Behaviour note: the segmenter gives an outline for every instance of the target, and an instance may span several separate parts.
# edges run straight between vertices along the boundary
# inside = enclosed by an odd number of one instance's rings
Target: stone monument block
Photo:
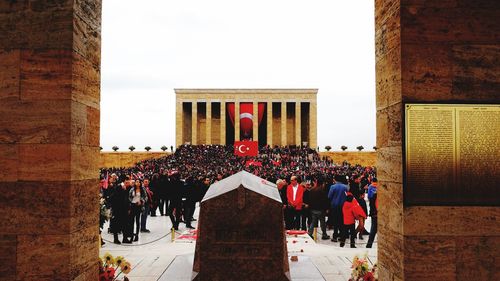
[[[245,171],[243,171],[212,185],[201,202],[198,233],[194,261],[192,279],[197,281],[208,280],[267,280],[271,281],[290,280],[285,233],[283,221],[283,213],[281,200],[276,185]]]

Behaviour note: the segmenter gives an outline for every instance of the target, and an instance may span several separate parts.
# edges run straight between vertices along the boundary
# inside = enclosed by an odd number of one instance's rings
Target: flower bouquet
[[[117,278],[123,273],[124,277],[123,281],[128,281],[128,278],[125,276],[131,271],[131,267],[130,263],[120,256],[118,256],[115,258],[109,253],[105,253],[104,257],[100,258],[99,265],[99,281],[109,281],[118,280]],[[117,275],[116,273],[119,269],[119,273]]]
[[[370,271],[367,257],[366,253],[363,258],[360,259],[357,255],[354,257],[351,268],[352,268],[351,279],[350,277],[349,281],[377,281],[378,279],[377,264],[373,265],[372,269]]]

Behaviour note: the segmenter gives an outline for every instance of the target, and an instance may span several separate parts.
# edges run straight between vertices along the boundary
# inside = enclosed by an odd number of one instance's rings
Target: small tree
[[[355,148],[359,150],[357,151],[361,151],[365,148],[363,146],[359,146]]]
[[[160,148],[160,149],[165,152],[168,148],[164,145]]]
[[[330,151],[332,147],[328,145],[326,147],[325,145],[325,150]]]
[[[173,146],[172,145],[170,146],[171,152],[173,152]]]
[[[112,148],[113,152],[114,150],[115,152],[119,150],[119,147],[117,146],[113,146]]]
[[[130,146],[128,149],[132,152],[136,149],[134,146]]]
[[[102,152],[103,148],[102,146],[98,147],[100,148],[100,152],[101,150]]]
[[[373,148],[376,152],[378,148],[377,146],[373,146]]]
[[[348,147],[344,145],[342,147],[341,145],[341,150],[344,151],[348,149]]]
[[[151,147],[150,146],[146,146],[145,149],[145,150],[149,152],[151,149]]]

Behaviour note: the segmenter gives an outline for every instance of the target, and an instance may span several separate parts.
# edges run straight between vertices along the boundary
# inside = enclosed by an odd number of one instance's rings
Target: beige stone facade
[[[195,144],[230,144],[237,140],[248,139],[258,140],[260,145],[299,145],[306,143],[311,147],[317,147],[317,89],[175,89],[176,95],[176,146],[186,143]],[[260,123],[258,122],[259,114],[252,114],[252,133],[248,136],[243,136],[240,118],[230,118],[229,105],[234,107],[234,116],[245,116],[245,112],[240,112],[242,104],[248,104],[252,107],[252,113],[259,112],[262,116]]]
[[[500,254],[500,206],[459,206],[450,204],[445,206],[417,205],[408,204],[408,186],[404,184],[405,147],[404,143],[405,113],[405,103],[458,103],[499,104],[500,71],[498,62],[500,58],[499,21],[500,1],[402,1],[382,0],[375,2],[377,144],[377,155],[378,199],[380,207],[378,214],[378,256],[379,280],[500,280],[499,265],[493,262]],[[477,192],[483,192],[486,180],[479,181],[469,187],[471,198]],[[448,192],[436,191],[436,197],[450,198],[450,203],[457,194],[455,189]],[[495,160],[484,163],[497,173]],[[491,196],[498,196],[497,192],[490,191]]]
[[[97,260],[99,253],[99,197],[97,191],[98,181],[100,114],[100,91],[101,1],[83,1],[0,1],[0,209],[0,280],[98,280]]]

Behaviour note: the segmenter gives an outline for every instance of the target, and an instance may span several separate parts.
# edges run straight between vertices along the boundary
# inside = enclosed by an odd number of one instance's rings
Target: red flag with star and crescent
[[[258,142],[256,141],[235,141],[234,146],[234,154],[238,156],[257,156],[258,154]]]

